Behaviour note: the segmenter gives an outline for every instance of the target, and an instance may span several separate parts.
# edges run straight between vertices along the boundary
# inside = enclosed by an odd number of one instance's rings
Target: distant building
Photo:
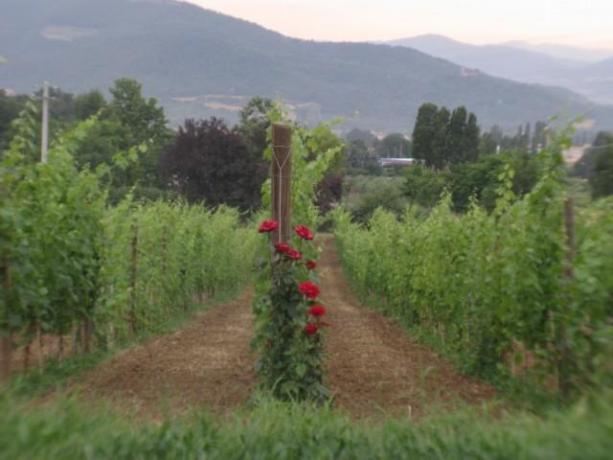
[[[411,166],[419,163],[422,161],[412,158],[380,158],[379,163],[381,167],[392,166]]]

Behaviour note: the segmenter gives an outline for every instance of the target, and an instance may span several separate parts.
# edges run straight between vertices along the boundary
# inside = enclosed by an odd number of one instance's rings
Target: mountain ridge
[[[543,51],[546,47],[523,45],[519,42],[478,45],[466,43],[436,34],[426,34],[384,42],[389,45],[408,47],[422,51],[431,55],[443,58],[460,65],[478,69],[491,75],[527,83],[535,83],[552,86],[560,86],[583,95],[598,103],[613,104],[613,69],[605,63],[613,57],[613,49],[610,53],[609,59],[594,62],[582,60],[556,57]],[[606,81],[601,83],[593,79]],[[575,52],[581,51],[576,47]]]
[[[311,123],[339,116],[346,117],[345,128],[360,127],[384,131],[409,131],[420,103],[431,102],[452,107],[464,105],[477,114],[482,125],[498,124],[512,130],[519,124],[562,113],[573,116],[589,111],[596,114],[597,126],[613,126],[613,107],[599,106],[565,89],[518,83],[480,73],[467,73],[463,67],[413,49],[363,43],[318,42],[294,39],[256,25],[187,3],[173,1],[83,0],[0,0],[0,54],[8,60],[0,68],[0,86],[30,92],[45,79],[71,92],[110,87],[114,79],[125,76],[134,77],[143,83],[146,93],[159,98],[175,124],[184,118],[217,115],[234,120],[239,107],[252,96],[280,97],[293,105],[298,117]]]

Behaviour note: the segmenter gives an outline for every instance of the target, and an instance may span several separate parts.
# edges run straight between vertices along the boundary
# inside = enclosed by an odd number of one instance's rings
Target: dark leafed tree
[[[447,158],[448,154],[448,147],[449,143],[447,139],[449,130],[450,114],[449,110],[445,107],[441,107],[436,114],[434,118],[434,137],[432,143],[431,151],[429,157],[426,157],[426,165],[439,169],[444,168],[449,162]]]
[[[74,100],[76,119],[84,120],[96,114],[106,106],[106,100],[100,91],[94,90],[83,94],[77,95]]]
[[[417,116],[412,136],[413,154],[413,158],[424,160],[427,165],[432,165],[433,147],[434,141],[437,135],[437,123],[438,107],[432,103],[427,103],[420,106]]]
[[[458,164],[463,162],[465,146],[465,140],[468,114],[465,107],[461,106],[452,111],[447,132],[445,150],[443,154],[444,163],[449,164]]]
[[[613,143],[613,134],[605,131],[600,131],[596,136],[591,148],[589,148],[574,166],[572,172],[573,175],[590,179],[593,177],[595,169],[596,160],[600,153]]]
[[[532,151],[536,153],[542,149],[546,147],[546,143],[547,123],[543,121],[537,121],[534,128],[534,134],[532,138]]]
[[[192,202],[204,201],[206,205],[213,206],[224,204],[245,210],[254,209],[259,205],[261,181],[260,175],[261,163],[254,160],[245,141],[238,131],[231,129],[220,119],[212,118],[205,120],[187,120],[180,128],[174,141],[162,155],[160,165],[168,185]]]
[[[613,195],[613,146],[608,146],[601,149],[596,155],[593,174],[590,179],[590,183],[592,190],[592,196],[596,198]]]
[[[464,132],[464,136],[462,162],[472,162],[477,160],[479,155],[480,129],[477,122],[477,116],[473,113],[469,113],[468,118],[467,125]]]

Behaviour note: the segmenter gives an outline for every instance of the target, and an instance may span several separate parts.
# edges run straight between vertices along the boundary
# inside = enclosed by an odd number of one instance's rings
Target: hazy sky
[[[513,40],[523,40],[535,42],[554,42],[584,46],[613,48],[613,0],[361,0],[186,0],[201,6],[248,20],[293,37],[323,40],[345,40],[349,41],[393,39],[426,33],[435,33],[474,43],[486,43]]]

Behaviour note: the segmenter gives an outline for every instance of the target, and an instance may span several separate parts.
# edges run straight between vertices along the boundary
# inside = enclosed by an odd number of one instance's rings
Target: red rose
[[[297,260],[296,261],[301,259],[302,255],[299,251],[295,250],[296,249],[289,248],[286,253],[287,257],[293,260]]]
[[[318,331],[318,326],[312,323],[307,323],[304,329],[304,332],[309,336],[313,335],[314,334]]]
[[[326,309],[324,306],[320,305],[312,305],[309,310],[309,314],[315,317],[320,317],[326,314]]]
[[[278,222],[273,220],[264,220],[260,225],[258,231],[260,233],[264,233],[271,232],[278,229]]]
[[[285,243],[279,242],[274,244],[276,251],[279,253],[285,254],[291,249],[290,246]]]
[[[296,225],[295,230],[296,234],[301,238],[305,240],[312,240],[313,238],[313,234],[306,226],[302,225]]]
[[[310,299],[314,299],[320,294],[320,290],[319,287],[310,281],[305,281],[299,285],[299,291],[306,297]]]
[[[315,261],[314,260],[310,260],[306,262],[306,266],[309,270],[313,270],[315,269],[317,265]]]

